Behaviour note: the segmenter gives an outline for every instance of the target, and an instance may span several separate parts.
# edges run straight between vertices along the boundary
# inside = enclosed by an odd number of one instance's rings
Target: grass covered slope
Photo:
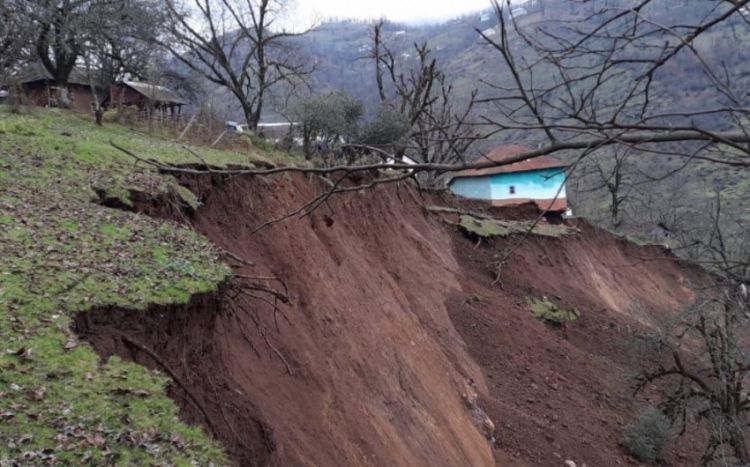
[[[31,109],[20,115],[11,114],[0,105],[0,462],[37,463],[169,463],[179,465],[225,463],[221,449],[200,430],[177,421],[177,408],[165,394],[166,376],[114,358],[102,363],[88,345],[78,341],[70,329],[73,314],[96,306],[115,305],[137,312],[152,303],[185,303],[193,294],[214,290],[231,272],[219,259],[219,251],[207,240],[188,228],[129,212],[107,208],[95,202],[95,188],[117,196],[128,206],[130,190],[156,195],[174,188],[189,203],[192,195],[170,178],[134,163],[109,145],[111,139],[144,157],[167,163],[197,162],[193,156],[178,145],[143,135],[115,125],[97,127],[88,119],[64,111]],[[198,150],[209,164],[248,164],[248,155],[202,149]]]

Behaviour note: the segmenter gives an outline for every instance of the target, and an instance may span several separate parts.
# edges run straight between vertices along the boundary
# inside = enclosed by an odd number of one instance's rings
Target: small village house
[[[144,82],[128,81],[126,80],[111,86],[108,102],[108,107],[115,108],[133,106],[150,115],[157,115],[163,117],[180,115],[183,106],[190,103],[175,92],[165,87],[154,84]]]
[[[271,141],[278,141],[284,138],[292,131],[299,126],[299,122],[260,122],[257,126],[257,134]],[[245,123],[241,123],[234,121],[226,121],[225,123],[227,128],[233,132],[239,134],[245,133],[249,131],[248,125]]]
[[[292,131],[299,126],[299,122],[278,122],[274,123],[268,122],[270,123],[259,123],[257,130],[258,134],[271,141],[279,141],[288,135],[290,131]]]
[[[19,87],[24,103],[31,105],[49,107],[59,107],[63,105],[63,91],[52,76],[41,63],[35,63],[24,68],[7,83],[12,93],[15,86]],[[69,107],[73,110],[81,112],[91,112],[95,103],[94,93],[101,104],[108,94],[107,86],[97,81],[94,76],[90,77],[85,68],[75,67],[70,74],[67,88]]]
[[[528,203],[535,203],[540,209],[553,212],[565,212],[568,208],[565,187],[566,174],[564,170],[567,165],[559,159],[549,156],[542,156],[511,164],[483,169],[470,169],[457,172],[449,182],[449,188],[452,193],[471,199],[487,200],[496,206],[504,206]],[[532,151],[528,147],[517,145],[500,145],[477,162],[490,160],[500,162],[510,157]]]

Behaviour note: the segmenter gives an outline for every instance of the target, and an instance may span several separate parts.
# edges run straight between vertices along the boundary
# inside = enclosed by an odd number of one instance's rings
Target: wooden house
[[[108,106],[114,108],[120,107],[133,106],[151,115],[172,116],[181,114],[182,106],[190,103],[175,92],[165,87],[145,82],[127,81],[123,81],[110,87],[110,92],[108,100]]]
[[[11,90],[16,86],[21,90],[23,102],[29,105],[52,107],[58,107],[63,106],[65,97],[62,89],[51,75],[41,63],[36,63],[26,67],[10,79],[12,85]],[[95,100],[94,93],[101,104],[106,98],[108,93],[107,86],[98,81],[94,76],[90,77],[85,68],[80,67],[75,67],[70,74],[66,91],[70,109],[87,113],[93,110]]]

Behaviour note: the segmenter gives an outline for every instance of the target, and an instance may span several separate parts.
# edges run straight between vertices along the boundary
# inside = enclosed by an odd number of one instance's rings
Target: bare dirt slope
[[[695,297],[690,285],[705,283],[703,272],[680,265],[660,247],[639,247],[579,221],[569,221],[580,229],[577,235],[559,239],[530,237],[520,245],[503,270],[501,287],[487,287],[494,271],[488,268],[487,253],[515,246],[516,240],[497,240],[474,251],[471,241],[456,237],[456,249],[464,272],[462,293],[449,298],[450,317],[468,345],[471,354],[482,367],[489,389],[480,402],[497,426],[497,456],[503,465],[560,465],[563,459],[572,459],[590,466],[626,464],[628,460],[617,447],[621,428],[632,420],[642,407],[632,396],[633,378],[656,360],[655,348],[649,338],[657,325]],[[562,308],[579,310],[581,319],[561,327],[552,326],[530,317],[527,297],[546,298]],[[678,444],[669,457],[680,465],[695,452]],[[466,292],[479,296],[480,300],[466,299]]]
[[[170,373],[175,381],[172,391],[186,419],[202,424],[223,441],[231,457],[241,465],[411,466],[561,465],[565,458],[600,466],[625,461],[617,445],[617,431],[636,409],[630,398],[630,379],[646,360],[648,349],[641,336],[652,324],[693,299],[690,282],[701,279],[695,271],[682,267],[659,249],[638,247],[579,222],[578,233],[561,239],[529,237],[504,267],[502,285],[493,285],[493,259],[512,239],[493,240],[477,246],[447,223],[447,217],[424,210],[423,205],[457,202],[432,196],[420,197],[412,188],[390,186],[332,199],[309,216],[278,223],[252,234],[258,225],[284,214],[314,196],[324,185],[301,176],[272,179],[203,177],[184,180],[205,202],[190,222],[217,244],[254,265],[236,265],[238,275],[284,278],[292,302],[275,313],[266,294],[239,294],[230,284],[222,294],[196,297],[185,307],[154,307],[145,314],[113,309],[95,310],[79,317],[77,328],[104,356],[116,353]],[[531,316],[526,301],[528,296],[545,297],[559,305],[579,309],[583,318],[563,329],[550,327]],[[280,287],[276,281],[263,279],[264,285]]]

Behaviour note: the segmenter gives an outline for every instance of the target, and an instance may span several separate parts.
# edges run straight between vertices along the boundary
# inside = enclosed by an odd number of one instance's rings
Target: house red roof
[[[453,177],[475,177],[503,173],[510,173],[521,172],[553,168],[564,168],[568,165],[557,158],[550,156],[539,156],[537,157],[506,165],[481,169],[469,169],[457,172]],[[501,162],[511,157],[530,152],[533,150],[525,146],[508,144],[499,146],[477,160],[478,163],[490,161]]]

